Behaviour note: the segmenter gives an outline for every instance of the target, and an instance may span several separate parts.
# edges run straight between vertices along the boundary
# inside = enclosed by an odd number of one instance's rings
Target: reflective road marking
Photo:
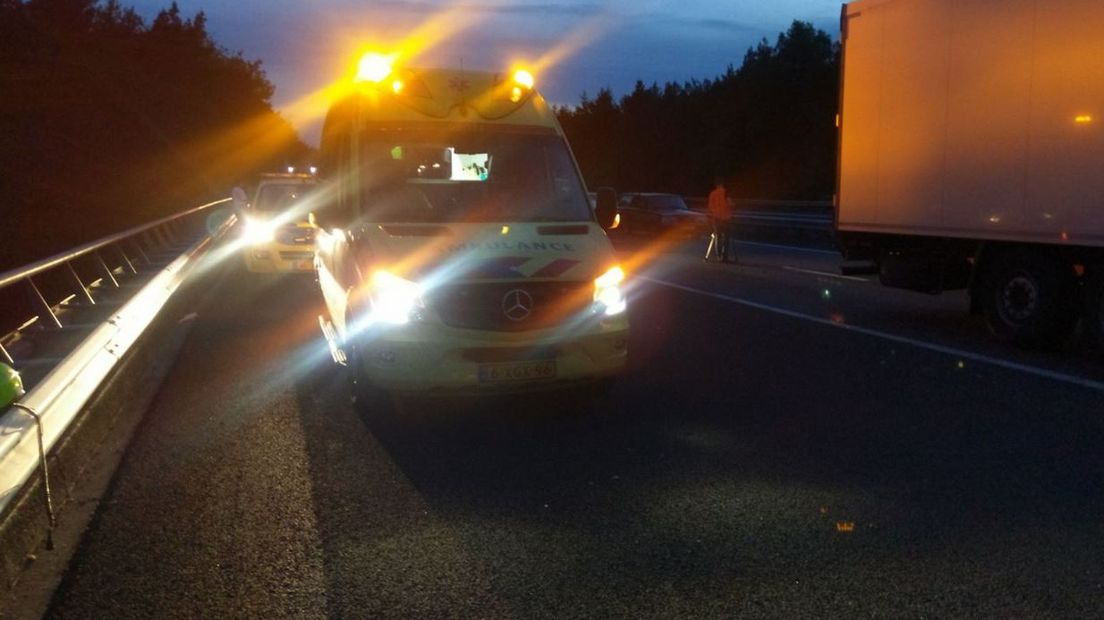
[[[803,252],[841,257],[839,251],[831,251],[795,246],[745,241],[734,240],[734,244],[779,249]]]
[[[855,276],[851,276],[821,271],[805,269],[789,266],[783,266],[782,268],[790,271],[834,278],[839,279],[863,282],[869,282],[868,279]]]
[[[825,318],[785,309],[724,294],[711,292],[645,276],[638,276],[640,279],[664,286],[792,318],[804,320],[819,324],[936,352],[968,360],[1037,376],[1078,386],[1097,391],[1104,392],[1104,382],[1097,381],[1060,372],[1023,364],[960,349],[931,343],[864,327],[835,322]]]

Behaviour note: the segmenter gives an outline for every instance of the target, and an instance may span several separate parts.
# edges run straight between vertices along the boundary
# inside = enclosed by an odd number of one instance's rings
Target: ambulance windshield
[[[570,222],[588,221],[593,219],[583,187],[563,139],[555,134],[535,134],[501,131],[436,131],[393,129],[365,131],[362,142],[362,216],[373,222],[493,222],[503,221]]]
[[[266,183],[261,186],[253,208],[260,212],[273,213],[284,213],[294,210],[300,215],[304,215],[309,209],[306,204],[307,198],[315,188],[315,185],[299,183],[292,184],[288,183]]]

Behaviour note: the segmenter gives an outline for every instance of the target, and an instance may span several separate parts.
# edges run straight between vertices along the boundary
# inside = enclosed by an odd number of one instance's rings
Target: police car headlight
[[[608,316],[620,314],[627,309],[627,302],[621,289],[621,285],[625,278],[625,274],[620,266],[615,266],[595,280],[594,302],[597,310]]]
[[[275,227],[272,222],[248,217],[244,217],[244,227],[243,238],[249,244],[261,244],[270,242],[274,240],[275,231]]]
[[[418,284],[395,275],[385,270],[381,270],[374,273],[371,280],[372,319],[376,322],[397,325],[408,323],[415,314],[424,307],[422,296],[422,287]]]

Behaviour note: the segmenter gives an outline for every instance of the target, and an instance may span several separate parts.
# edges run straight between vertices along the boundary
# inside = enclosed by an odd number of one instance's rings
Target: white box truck
[[[875,261],[883,285],[935,293],[964,288],[970,292],[972,311],[983,313],[996,336],[1024,345],[1051,346],[1068,338],[1080,318],[1090,335],[1104,343],[1104,0],[862,0],[843,5],[839,172],[835,223],[844,258]]]

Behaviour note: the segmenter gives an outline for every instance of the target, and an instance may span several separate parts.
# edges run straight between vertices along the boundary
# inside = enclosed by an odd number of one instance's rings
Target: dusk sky
[[[207,13],[209,30],[219,44],[250,59],[260,59],[267,74],[276,87],[274,102],[281,109],[339,77],[363,45],[373,44],[385,50],[435,15],[452,32],[430,51],[410,62],[418,66],[456,66],[486,69],[507,68],[518,62],[533,62],[554,50],[568,52],[537,75],[539,88],[552,103],[576,104],[584,91],[590,95],[607,86],[618,96],[630,91],[637,78],[647,83],[710,78],[722,73],[729,64],[739,65],[747,48],[765,37],[772,42],[795,18],[811,22],[835,37],[838,33],[839,0],[692,0],[662,1],[652,0],[599,2],[580,0],[513,2],[498,1],[394,0],[177,0],[186,18],[201,10]],[[148,21],[171,0],[132,0],[132,4]],[[305,140],[316,144],[319,123],[295,119]]]

